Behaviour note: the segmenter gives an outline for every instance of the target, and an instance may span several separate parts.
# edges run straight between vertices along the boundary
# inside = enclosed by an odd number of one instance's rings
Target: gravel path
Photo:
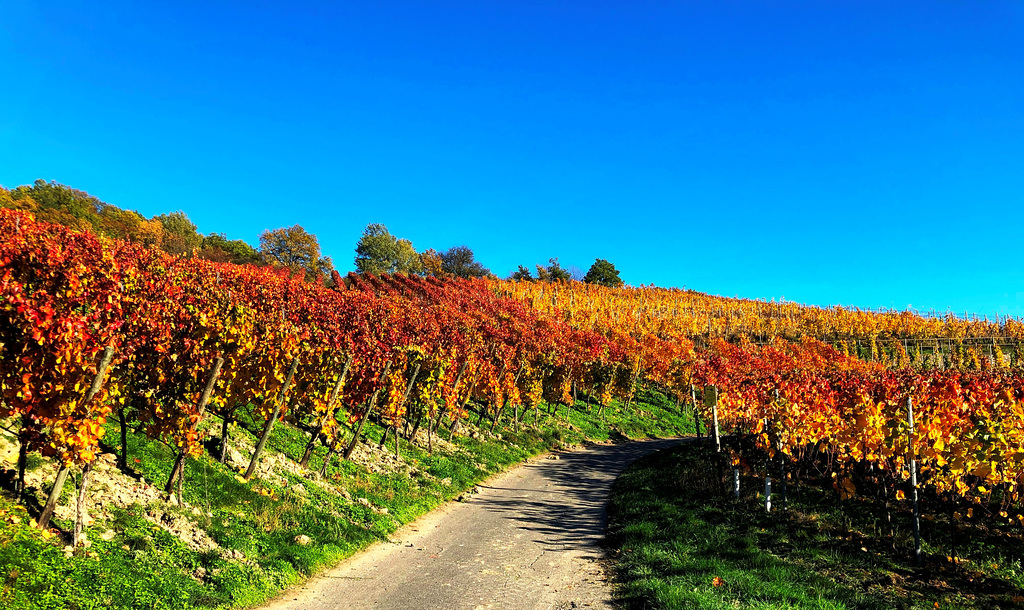
[[[304,586],[287,590],[267,610],[304,609],[385,609],[394,610],[611,608],[611,590],[606,578],[602,546],[606,519],[605,508],[611,483],[631,461],[677,443],[678,438],[598,446],[538,459],[499,475],[481,485],[481,492],[462,503],[451,503],[402,528],[392,536],[393,543],[378,543]]]

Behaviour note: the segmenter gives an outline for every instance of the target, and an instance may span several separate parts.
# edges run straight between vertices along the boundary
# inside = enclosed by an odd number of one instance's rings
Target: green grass
[[[960,556],[968,560],[959,564],[948,561],[947,535],[931,520],[926,521],[925,565],[916,568],[910,557],[909,517],[904,511],[893,516],[898,523],[894,535],[880,525],[880,506],[865,498],[840,502],[834,491],[805,484],[790,489],[789,510],[766,513],[763,502],[764,478],[743,477],[741,500],[723,496],[714,454],[705,443],[689,443],[640,459],[615,482],[610,508],[610,541],[616,560],[618,593],[626,608],[903,609],[1024,607],[1024,580],[1020,537],[982,527],[960,533]]]
[[[386,538],[393,530],[459,495],[487,477],[539,453],[592,440],[684,435],[692,430],[691,419],[680,416],[675,404],[646,389],[629,409],[614,403],[598,418],[596,407],[588,413],[582,401],[568,413],[563,405],[554,416],[547,415],[548,406],[524,416],[518,432],[499,425],[500,439],[485,433],[471,436],[440,434],[461,449],[452,453],[430,452],[402,440],[401,455],[417,472],[413,475],[373,472],[358,464],[336,458],[322,481],[286,474],[287,485],[268,480],[245,481],[207,455],[187,460],[183,498],[188,507],[180,508],[161,503],[115,511],[113,523],[97,523],[88,530],[92,545],[87,552],[65,557],[61,536],[47,540],[28,523],[29,514],[6,494],[0,496],[0,607],[7,609],[161,608],[165,609],[247,607],[263,603],[284,588],[332,566],[372,542]],[[160,487],[168,479],[174,457],[169,447],[131,432],[128,438],[130,472]],[[151,510],[189,519],[226,552],[198,552],[143,517]],[[268,441],[268,453],[279,453],[298,461],[309,437],[295,427],[279,423]],[[243,415],[231,438],[246,437],[254,445],[257,423]],[[309,463],[311,473],[319,470],[326,451],[319,446]],[[363,436],[375,442],[384,430],[368,423]],[[367,498],[378,510],[344,499],[342,489],[353,499]],[[117,424],[110,423],[106,440],[118,444]],[[302,533],[313,540],[307,547],[296,544],[295,538]],[[67,533],[73,524],[56,519],[54,524]],[[245,554],[242,562],[226,555],[234,550]],[[106,542],[99,536],[110,528],[116,535]],[[219,421],[213,421],[213,437],[219,436]],[[477,430],[463,422],[463,432]],[[394,449],[393,435],[387,445]]]

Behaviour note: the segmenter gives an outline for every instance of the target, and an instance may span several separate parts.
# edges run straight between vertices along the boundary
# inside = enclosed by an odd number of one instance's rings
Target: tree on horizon
[[[612,263],[604,259],[596,259],[584,277],[582,282],[609,287],[619,287],[624,284],[623,280],[619,277],[619,272]]]
[[[538,281],[554,282],[555,281],[568,281],[572,280],[572,276],[570,272],[559,264],[557,256],[549,259],[549,264],[547,267],[540,265],[536,265],[538,275],[537,277]]]
[[[302,227],[296,224],[291,227],[265,231],[260,236],[260,254],[266,263],[286,267],[296,272],[304,271],[312,277],[329,274],[334,267],[330,257],[322,257],[320,245],[316,236],[308,232]]]
[[[479,278],[491,275],[490,271],[483,264],[476,260],[473,251],[465,245],[455,246],[440,254],[442,262],[442,270],[445,274],[462,278]]]
[[[523,265],[519,265],[517,270],[511,273],[508,279],[512,281],[534,281],[535,278],[532,275],[529,269]]]
[[[412,242],[406,239],[400,239],[391,234],[383,224],[371,223],[365,229],[357,244],[356,249],[355,265],[358,272],[379,275],[389,273],[404,273],[408,274],[420,272],[423,267],[420,256],[413,247]]]

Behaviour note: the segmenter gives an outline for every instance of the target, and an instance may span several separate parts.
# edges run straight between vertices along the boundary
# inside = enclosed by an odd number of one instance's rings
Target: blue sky
[[[8,188],[42,178],[67,184],[147,215],[183,209],[203,230],[257,242],[260,231],[298,223],[315,233],[341,270],[351,269],[354,244],[368,222],[380,222],[421,249],[466,244],[498,275],[554,257],[584,270],[599,256],[615,263],[628,283],[679,286],[720,294],[830,304],[1024,314],[1024,273],[1018,257],[1024,212],[1024,2],[411,2],[363,3],[239,2],[6,2],[0,42],[0,72],[7,90],[0,100],[0,183]]]

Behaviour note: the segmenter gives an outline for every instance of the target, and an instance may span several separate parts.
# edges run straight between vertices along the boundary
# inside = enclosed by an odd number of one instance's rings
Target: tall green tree
[[[422,267],[421,259],[410,241],[406,239],[400,239],[391,234],[383,224],[374,223],[367,226],[356,246],[355,266],[360,273],[366,273],[377,275],[388,273],[418,273]]]
[[[492,273],[485,266],[476,260],[473,251],[465,245],[453,247],[440,254],[442,261],[442,270],[446,274],[462,278],[476,278],[489,276]]]
[[[429,248],[420,254],[421,267],[420,272],[425,275],[440,276],[444,274],[444,262],[440,253],[433,248]]]
[[[39,178],[30,186],[20,186],[8,192],[10,203],[5,206],[32,211],[37,220],[59,224],[74,229],[95,232],[99,232],[99,212],[108,205],[85,192],[52,181],[48,182]]]
[[[54,181],[48,182],[38,178],[33,185],[24,190],[39,204],[41,209],[50,209],[59,210],[69,214],[74,217],[88,221],[95,226],[100,212],[107,204],[83,191],[77,190]]]
[[[154,217],[153,219],[160,222],[164,230],[162,249],[170,254],[187,254],[202,246],[203,238],[198,232],[198,228],[183,211],[177,211],[167,214],[162,214]]]
[[[523,265],[519,265],[517,270],[511,273],[508,279],[514,281],[533,281],[534,279],[529,269]]]
[[[570,281],[572,278],[571,273],[560,265],[557,257],[549,259],[549,265],[545,267],[541,265],[536,265],[538,273],[538,280],[550,282],[557,281]]]
[[[614,287],[622,286],[624,282],[619,276],[619,272],[612,263],[604,259],[596,259],[582,280],[586,283],[595,284],[603,286]]]
[[[166,232],[161,222],[157,220],[147,219],[137,212],[132,210],[125,210],[113,205],[106,205],[101,210],[99,214],[98,232],[111,237],[139,242],[150,246],[163,248]]]
[[[333,264],[330,258],[321,256],[321,250],[317,237],[298,225],[292,227],[276,229],[272,231],[264,231],[260,236],[260,254],[264,261],[270,264],[287,267],[295,271],[304,271],[313,276],[321,274],[328,275],[333,269]]]
[[[236,264],[257,264],[261,262],[260,253],[253,247],[242,240],[229,240],[225,234],[211,233],[203,238],[202,247],[199,253],[199,257],[218,262],[230,262]]]
[[[183,211],[158,215],[148,219],[137,212],[106,203],[87,193],[56,182],[39,179],[31,185],[20,186],[11,190],[0,187],[0,207],[31,211],[37,220],[59,224],[74,229],[88,231],[113,238],[134,241],[178,255],[189,255],[197,249],[200,257],[221,262],[232,262],[237,264],[258,263],[262,260],[257,250],[242,240],[229,240],[222,234],[201,235],[196,226]]]

